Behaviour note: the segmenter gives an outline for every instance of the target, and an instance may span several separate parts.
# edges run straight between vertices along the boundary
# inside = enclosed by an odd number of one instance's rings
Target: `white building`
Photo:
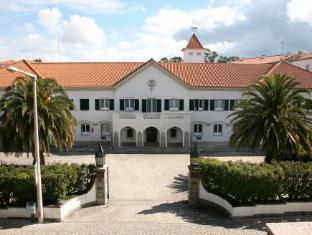
[[[68,95],[73,101],[75,105],[73,113],[77,120],[75,135],[76,144],[95,142],[108,142],[119,148],[145,148],[158,146],[163,149],[173,147],[182,147],[188,149],[192,141],[196,141],[204,147],[211,148],[219,146],[223,148],[227,146],[232,129],[228,115],[232,113],[235,102],[242,99],[241,95],[244,90],[264,75],[277,73],[286,74],[296,77],[302,87],[312,89],[312,73],[306,71],[282,61],[268,64],[224,64],[204,63],[204,49],[194,34],[184,51],[184,63],[158,63],[152,59],[144,63],[138,62],[99,62],[39,63],[24,61],[15,62],[14,66],[27,71],[37,74],[42,77],[55,78],[66,90]],[[16,76],[4,68],[0,69],[0,86],[2,94],[5,88],[10,85]]]

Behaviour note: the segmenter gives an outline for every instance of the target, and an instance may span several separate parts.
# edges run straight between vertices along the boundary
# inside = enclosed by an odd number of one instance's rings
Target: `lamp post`
[[[35,173],[37,201],[37,205],[38,205],[37,210],[38,222],[42,224],[44,220],[43,215],[43,205],[42,194],[41,175],[39,151],[39,144],[38,123],[38,118],[37,97],[37,75],[32,73],[27,72],[19,69],[15,67],[9,67],[6,69],[10,72],[19,72],[32,78],[33,85],[33,89],[34,115],[34,123],[35,145]]]

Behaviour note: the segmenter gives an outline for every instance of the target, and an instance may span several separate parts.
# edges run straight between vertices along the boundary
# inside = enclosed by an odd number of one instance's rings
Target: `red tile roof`
[[[204,49],[202,45],[199,40],[195,34],[195,32],[191,37],[185,49],[184,47],[182,50],[183,51],[186,49]]]
[[[163,69],[177,79],[181,81],[188,86],[193,87],[237,88],[244,88],[249,86],[266,74],[273,74],[278,73],[285,74],[296,77],[303,87],[312,89],[312,73],[299,68],[284,62],[265,64],[237,64],[229,63],[225,64],[215,63],[159,63],[152,60],[145,63],[137,62],[88,62],[66,63],[39,63],[23,61],[16,62],[12,65],[28,72],[35,73],[41,76],[46,77],[55,78],[60,84],[66,88],[110,88],[115,86],[121,81],[151,62]],[[3,88],[10,86],[15,77],[23,75],[8,72],[5,67],[0,70],[0,87]]]
[[[297,54],[281,55],[264,56],[249,58],[243,58],[237,61],[232,62],[230,63],[243,64],[255,64],[272,63],[276,62],[281,61],[281,60],[290,62],[299,61],[303,60],[312,59],[312,52],[310,53]]]
[[[0,68],[6,66],[16,63],[15,62],[14,60],[7,60],[5,61],[0,61]]]

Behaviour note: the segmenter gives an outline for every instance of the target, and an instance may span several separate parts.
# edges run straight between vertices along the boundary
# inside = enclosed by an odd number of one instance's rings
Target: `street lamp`
[[[19,72],[32,78],[33,86],[33,90],[34,114],[34,118],[35,150],[35,161],[36,159],[35,168],[36,189],[37,197],[37,203],[38,207],[37,211],[38,217],[38,221],[39,223],[43,223],[44,218],[43,217],[43,204],[42,195],[41,174],[40,164],[39,149],[39,145],[38,124],[38,118],[37,97],[37,85],[36,83],[37,79],[37,75],[32,73],[27,72],[19,69],[15,67],[9,67],[6,69],[10,72]]]

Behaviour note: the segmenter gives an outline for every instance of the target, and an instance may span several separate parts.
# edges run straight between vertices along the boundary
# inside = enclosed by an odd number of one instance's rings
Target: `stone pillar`
[[[142,132],[138,132],[137,137],[137,146],[138,148],[142,148],[143,147],[143,143]]]
[[[184,132],[184,147],[185,149],[189,149],[190,147],[190,137],[189,132],[185,131],[187,132]]]
[[[106,205],[108,201],[108,169],[107,165],[102,166],[104,167],[98,168],[96,170],[96,177],[95,181],[96,193],[96,204],[99,205]]]
[[[119,136],[117,131],[115,131],[113,137],[113,145],[115,149],[116,147],[116,149],[120,147],[119,144]]]
[[[199,191],[200,173],[200,167],[197,165],[189,165],[189,176],[188,195],[188,201],[189,205],[194,206],[199,206],[200,202],[199,201]]]
[[[161,132],[160,139],[160,147],[162,148],[166,148],[166,133],[165,132]]]

